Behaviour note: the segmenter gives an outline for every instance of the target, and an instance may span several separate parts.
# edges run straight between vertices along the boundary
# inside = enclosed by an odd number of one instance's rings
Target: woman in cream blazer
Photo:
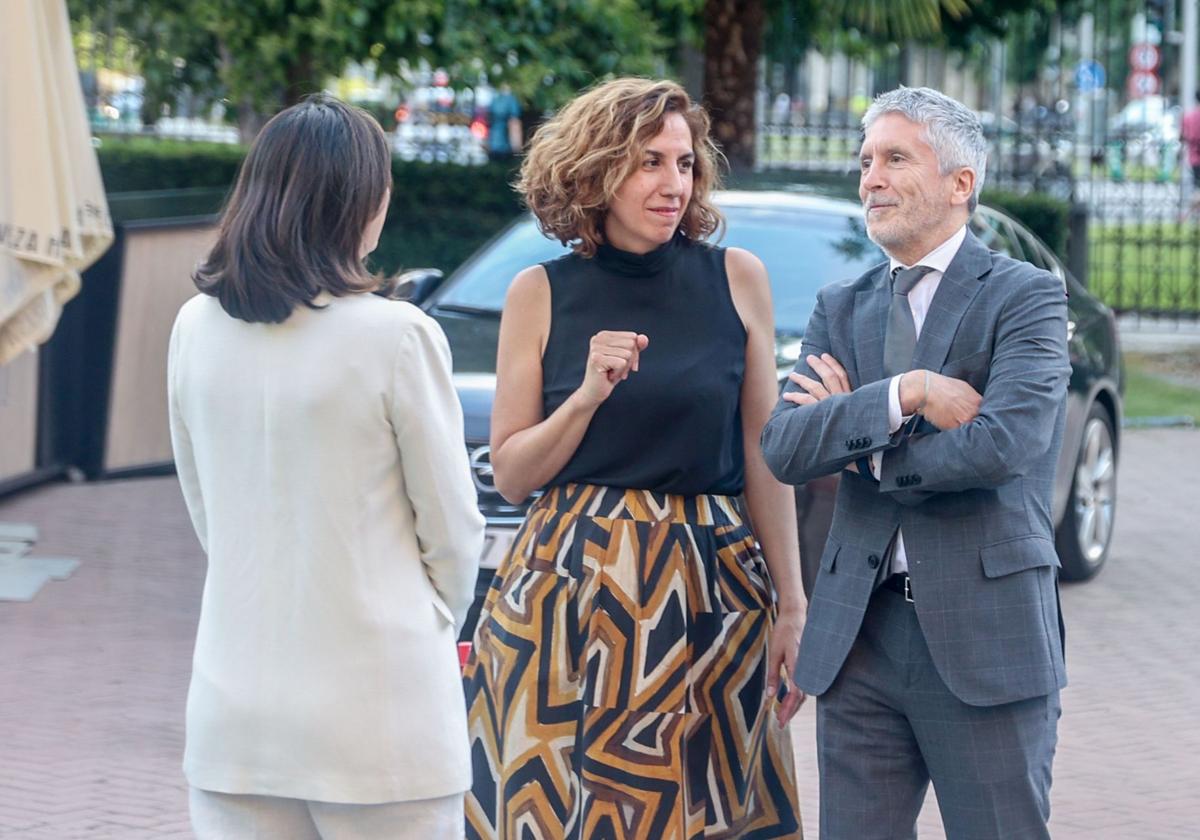
[[[317,96],[275,116],[252,146],[222,219],[218,242],[195,278],[202,293],[182,306],[171,337],[168,368],[172,440],[183,494],[208,561],[188,701],[184,769],[192,790],[192,820],[199,838],[279,837],[456,838],[462,836],[462,792],[471,784],[467,732],[455,641],[472,597],[483,528],[469,471],[448,345],[438,325],[414,306],[368,294],[376,282],[361,265],[379,236],[388,199],[391,161],[382,131],[369,116],[330,98]]]

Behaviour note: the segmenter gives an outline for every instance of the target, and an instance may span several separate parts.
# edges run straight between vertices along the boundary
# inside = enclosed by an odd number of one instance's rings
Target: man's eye
[[[903,159],[903,155],[895,154],[890,157],[890,162],[895,163],[900,163]]]
[[[861,169],[865,171],[870,168],[871,163],[871,159],[863,159],[860,161]]]
[[[682,161],[680,164],[681,171],[687,172],[692,170],[694,165],[692,161]]]

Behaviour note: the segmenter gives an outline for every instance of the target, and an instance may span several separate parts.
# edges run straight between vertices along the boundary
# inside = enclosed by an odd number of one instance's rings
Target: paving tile
[[[184,706],[205,563],[189,524],[174,478],[41,487],[0,501],[0,522],[31,523],[39,531],[32,555],[79,558],[80,566],[67,580],[49,582],[31,602],[0,602],[0,661],[21,679],[0,681],[0,838],[18,840],[165,840],[189,838],[186,785],[181,772]],[[1200,431],[1149,430],[1127,433],[1123,447],[1116,542],[1107,568],[1093,582],[1063,587],[1071,685],[1064,693],[1053,795],[1052,829],[1055,840],[1168,840],[1195,837],[1200,776],[1200,624],[1193,615],[1196,596],[1195,538],[1184,529],[1196,519],[1194,477],[1200,473]],[[804,820],[811,840],[818,824],[816,759],[813,749],[814,705],[808,702],[793,725]],[[943,836],[932,790],[919,823],[923,840]]]

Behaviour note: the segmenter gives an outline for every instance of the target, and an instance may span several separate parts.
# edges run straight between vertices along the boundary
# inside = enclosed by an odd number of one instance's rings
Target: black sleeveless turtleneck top
[[[725,269],[725,250],[678,235],[673,240],[643,256],[602,245],[593,259],[572,254],[544,263],[551,289],[552,321],[543,360],[543,408],[548,417],[582,384],[592,336],[601,330],[636,331],[649,337],[648,348],[640,354],[639,371],[617,385],[608,399],[598,408],[575,454],[548,486],[581,483],[690,495],[706,494],[738,495],[744,488],[744,461],[739,394],[745,367],[746,332],[734,306]]]

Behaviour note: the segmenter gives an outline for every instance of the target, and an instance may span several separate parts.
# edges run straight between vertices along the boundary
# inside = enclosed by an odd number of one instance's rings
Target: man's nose
[[[861,170],[860,179],[860,184],[863,189],[870,191],[874,191],[883,188],[885,184],[882,174],[882,167],[873,161]]]

